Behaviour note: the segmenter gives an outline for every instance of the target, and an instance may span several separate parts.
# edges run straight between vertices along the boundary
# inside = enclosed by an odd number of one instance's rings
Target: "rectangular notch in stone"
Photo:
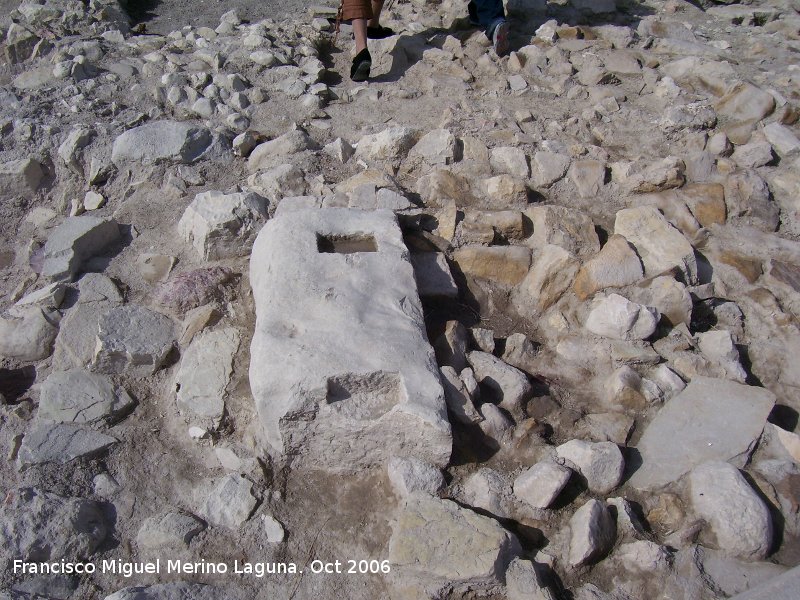
[[[333,410],[343,416],[358,420],[371,420],[376,419],[388,412],[395,405],[399,403],[404,392],[403,385],[399,373],[379,371],[365,374],[350,373],[327,379],[327,403],[332,406]]]
[[[377,245],[373,235],[360,233],[348,235],[329,234],[323,234],[317,233],[317,247],[319,253],[325,253],[348,254],[374,252],[378,251]]]

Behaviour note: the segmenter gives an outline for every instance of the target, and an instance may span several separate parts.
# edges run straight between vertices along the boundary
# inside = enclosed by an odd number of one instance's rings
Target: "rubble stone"
[[[116,242],[120,239],[119,227],[114,220],[85,216],[76,216],[68,218],[50,234],[44,248],[44,263],[42,271],[43,276],[59,280],[69,279],[77,273],[85,261],[101,252],[104,248]]]
[[[572,440],[557,447],[556,452],[558,457],[566,461],[567,466],[572,467],[586,479],[589,490],[599,494],[608,494],[620,484],[624,472],[625,462],[617,445],[611,442],[599,442],[593,443],[580,440]]]
[[[41,386],[38,414],[38,419],[62,423],[91,424],[103,422],[113,422],[132,408],[135,403],[122,386],[116,386],[106,377],[88,372],[83,369],[73,369],[68,371],[51,373]]]
[[[550,460],[546,460],[538,463],[526,470],[517,477],[513,484],[514,495],[520,500],[536,508],[548,508],[555,500],[566,485],[572,473],[570,469]]]

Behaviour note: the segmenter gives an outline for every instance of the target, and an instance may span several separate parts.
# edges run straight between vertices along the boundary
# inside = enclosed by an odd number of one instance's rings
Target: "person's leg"
[[[382,10],[384,4],[384,0],[371,0],[371,6],[373,15],[372,19],[368,22],[368,26],[373,27],[379,27],[379,21]]]
[[[367,19],[352,19],[352,27],[355,40],[356,54],[367,48]]]
[[[508,53],[509,47],[508,39],[509,29],[505,16],[502,0],[474,0],[475,11],[477,18],[478,24],[484,31],[486,35],[492,42],[494,49],[498,56],[502,56]]]

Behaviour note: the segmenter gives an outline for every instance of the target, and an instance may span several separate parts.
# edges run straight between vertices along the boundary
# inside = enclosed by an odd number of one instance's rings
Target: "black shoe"
[[[381,26],[373,27],[367,26],[367,35],[368,39],[383,39],[395,35],[394,30],[388,27]]]
[[[358,53],[353,60],[350,75],[352,81],[359,82],[366,81],[369,77],[371,65],[371,56],[367,48]]]

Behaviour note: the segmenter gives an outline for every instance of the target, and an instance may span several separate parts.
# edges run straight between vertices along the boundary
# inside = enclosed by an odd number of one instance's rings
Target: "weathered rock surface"
[[[532,387],[525,373],[505,363],[496,357],[486,352],[474,351],[467,354],[467,359],[474,372],[476,380],[495,394],[501,407],[513,413],[519,410],[523,402],[530,398],[532,391]]]
[[[169,512],[145,519],[138,531],[136,540],[139,547],[145,549],[154,549],[171,548],[189,545],[193,537],[205,529],[205,525],[198,519],[192,515],[180,512]]]
[[[0,317],[0,356],[21,361],[34,361],[43,359],[50,355],[53,350],[53,344],[58,333],[60,316],[58,312],[34,306],[13,307],[4,315]]]
[[[395,492],[402,497],[407,497],[416,491],[435,496],[445,487],[444,477],[438,468],[414,458],[402,458],[394,457],[389,460],[387,468],[389,479]]]
[[[61,423],[90,424],[113,422],[132,408],[135,402],[122,387],[113,384],[109,378],[80,369],[74,369],[69,371],[52,373],[41,386],[39,406],[37,415],[39,419]]]
[[[582,440],[572,440],[557,447],[556,452],[559,458],[563,459],[569,467],[573,468],[585,478],[590,491],[600,494],[608,494],[620,484],[624,472],[625,464],[623,457],[617,445],[611,442],[586,442]]]
[[[583,300],[588,298],[598,291],[607,288],[618,288],[633,284],[643,279],[644,273],[641,261],[633,248],[622,235],[612,235],[598,254],[585,262],[575,277],[573,288],[578,297]]]
[[[23,467],[46,463],[66,463],[79,458],[97,456],[118,442],[117,438],[100,433],[92,429],[65,423],[59,423],[37,422],[26,434],[23,439],[17,455],[18,464]]]
[[[177,403],[181,412],[200,423],[210,423],[212,427],[218,426],[224,414],[225,408],[224,397],[232,375],[233,360],[239,347],[240,335],[234,327],[202,332],[196,336],[184,354],[175,381]]]
[[[111,158],[116,165],[131,161],[147,163],[167,162],[187,164],[203,159],[224,158],[229,152],[229,144],[207,129],[187,122],[169,121],[160,121],[138,126],[123,133],[114,141]]]
[[[444,396],[432,350],[427,341],[413,271],[394,215],[387,211],[370,212],[324,209],[285,213],[266,223],[253,248],[250,277],[256,304],[257,323],[251,349],[250,383],[268,443],[295,460],[334,470],[354,469],[382,462],[393,456],[414,456],[438,466],[446,465],[450,456],[451,439]],[[344,341],[361,352],[330,352]]]
[[[655,309],[632,302],[617,294],[611,294],[594,302],[594,305],[587,318],[585,324],[586,329],[600,336],[622,340],[642,340],[648,338],[655,330],[658,323],[658,313]]]
[[[214,302],[224,300],[227,289],[233,283],[235,276],[231,270],[225,267],[215,266],[190,271],[178,274],[159,286],[155,295],[155,302],[175,315],[182,315],[195,308]]]
[[[726,460],[737,466],[743,466],[761,435],[767,418],[775,403],[775,396],[767,390],[720,379],[695,377],[683,391],[664,406],[645,430],[637,446],[642,464],[628,482],[637,489],[655,490],[675,481],[698,465],[713,460]]]
[[[126,305],[113,308],[100,319],[96,346],[91,366],[92,370],[101,373],[127,373],[137,376],[148,376],[159,369],[174,346],[176,336],[174,323],[167,317],[138,305]]]
[[[198,194],[183,214],[177,226],[179,234],[190,243],[205,260],[217,260],[245,255],[249,253],[254,239],[267,217],[267,201],[256,193],[244,193],[224,194],[220,192],[211,191]]]
[[[570,520],[569,525],[571,534],[568,559],[571,566],[577,567],[595,562],[608,552],[614,543],[615,533],[615,525],[610,513],[604,504],[595,499],[591,499],[577,510]]]
[[[729,555],[752,560],[763,559],[770,552],[773,536],[773,527],[768,508],[740,473],[736,467],[726,462],[712,461],[696,466],[690,473],[688,478],[691,504],[698,516],[708,522],[716,543],[721,550]]]
[[[521,551],[518,540],[493,520],[460,507],[454,502],[414,493],[404,501],[392,526],[393,531],[389,545],[389,560],[398,570],[413,574],[418,577],[442,580],[460,589],[468,586],[473,589],[490,588],[501,583],[507,565]]]
[[[71,561],[88,559],[106,538],[108,531],[108,526],[100,508],[95,502],[80,498],[67,498],[33,487],[10,490],[0,508],[0,521],[4,524],[0,529],[0,539],[2,546],[12,557],[31,562],[39,562],[64,560]]]
[[[31,158],[8,161],[0,164],[0,196],[7,197],[19,196],[25,198],[30,198],[34,196],[44,175],[41,164]]]
[[[231,474],[214,483],[212,487],[202,490],[208,494],[202,506],[201,513],[206,520],[216,526],[236,529],[249,519],[258,503],[258,499],[253,495],[253,484],[247,479],[237,474]]]
[[[546,460],[538,463],[521,473],[515,480],[513,484],[513,493],[520,500],[536,508],[548,508],[555,500],[566,485],[572,473],[570,469],[552,461]]]
[[[89,258],[97,255],[105,248],[120,239],[119,227],[115,221],[86,216],[76,216],[68,218],[50,234],[44,248],[44,262],[42,270],[43,276],[59,280],[71,279],[79,270],[84,262]]]

